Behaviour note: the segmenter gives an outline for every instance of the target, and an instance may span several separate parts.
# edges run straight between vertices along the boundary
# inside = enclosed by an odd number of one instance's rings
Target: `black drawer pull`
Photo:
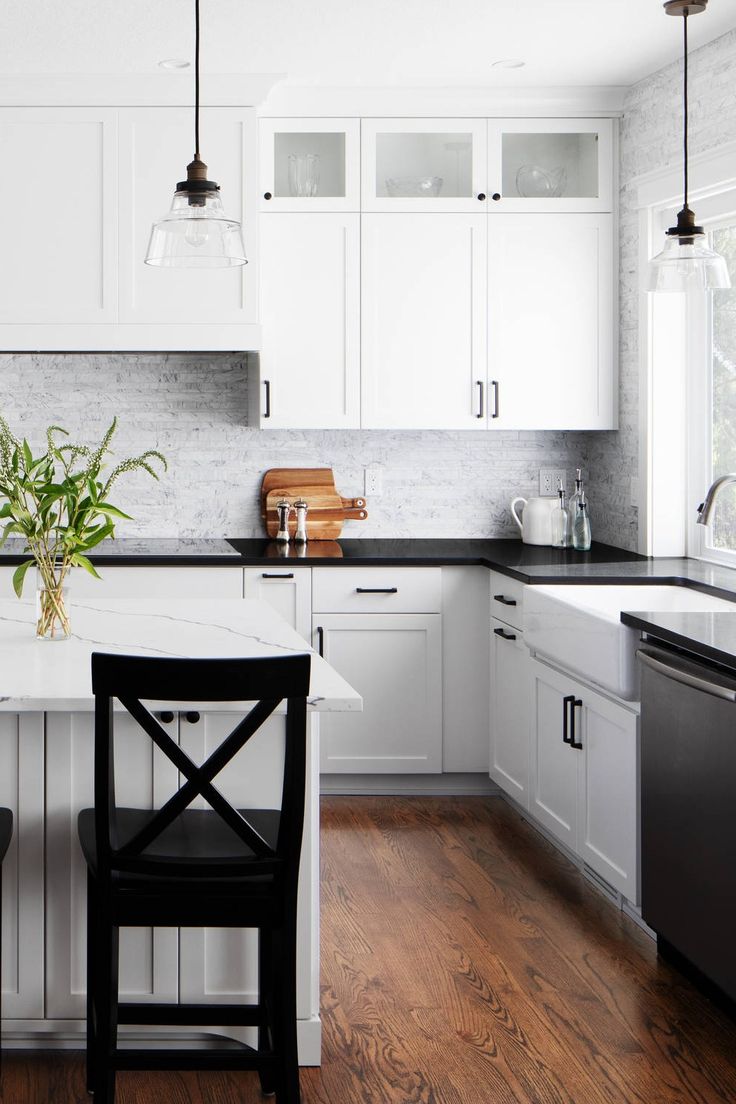
[[[512,633],[508,633],[502,628],[497,628],[493,630],[495,635],[500,636],[502,639],[512,641],[516,640],[517,638],[516,634]]]
[[[323,627],[319,626],[316,628],[316,632],[318,640],[318,653],[320,656],[324,656],[324,631]]]
[[[195,724],[199,722],[200,718],[200,713],[197,711],[185,711],[184,716],[186,721],[191,724]]]
[[[582,708],[583,703],[581,699],[576,699],[573,695],[570,708],[570,719],[571,723],[570,730],[570,747],[579,750],[583,749],[583,744],[575,740],[576,733],[575,729],[576,723],[576,716],[575,712],[576,708]]]
[[[568,706],[575,701],[574,695],[567,695],[562,699],[563,709],[563,742],[567,744],[571,743],[571,737],[569,731],[569,718],[571,714],[568,711]]]
[[[262,579],[294,579],[294,573],[270,573],[262,572]]]
[[[271,418],[271,387],[270,380],[264,378],[263,382],[265,390],[265,410],[263,416],[265,418]]]
[[[503,594],[493,595],[494,600],[506,606],[517,606],[517,600],[508,598]]]
[[[174,712],[166,710],[158,713],[157,718],[164,724],[170,724],[174,719]]]
[[[393,594],[398,593],[398,587],[380,588],[368,588],[356,587],[356,593],[365,594],[377,594],[381,593],[388,594]]]

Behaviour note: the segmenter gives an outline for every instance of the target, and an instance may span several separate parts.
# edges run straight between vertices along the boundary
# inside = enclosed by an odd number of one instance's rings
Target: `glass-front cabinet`
[[[486,200],[486,121],[481,119],[363,119],[362,124],[362,207],[364,211],[449,212],[477,212],[484,208]]]
[[[276,119],[262,118],[260,125],[261,211],[319,212],[356,211],[360,209],[359,153],[360,145],[360,121],[356,119],[304,118]]]
[[[506,211],[593,212],[612,210],[612,121],[608,119],[548,119],[494,120],[488,121],[488,177],[486,187],[492,207]]]

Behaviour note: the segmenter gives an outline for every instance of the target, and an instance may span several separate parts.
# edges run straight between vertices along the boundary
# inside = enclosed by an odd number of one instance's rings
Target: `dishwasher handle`
[[[637,649],[637,658],[643,665],[660,674],[690,688],[736,704],[736,681],[725,684],[703,677],[702,673],[707,669],[695,664],[690,664],[685,660],[645,647]],[[669,662],[671,657],[675,662]],[[667,662],[661,657],[666,657]]]

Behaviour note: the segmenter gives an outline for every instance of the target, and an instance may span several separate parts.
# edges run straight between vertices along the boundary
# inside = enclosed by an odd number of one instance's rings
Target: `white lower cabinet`
[[[530,657],[523,640],[523,631],[493,618],[491,638],[491,752],[490,777],[520,805],[527,809],[529,802],[529,701]]]
[[[47,717],[46,766],[46,1018],[79,1020],[85,1016],[86,970],[86,868],[77,836],[77,819],[80,809],[93,806],[94,713],[48,713]],[[118,804],[144,808],[160,807],[178,787],[178,772],[129,715],[121,714],[115,716],[116,794]],[[120,997],[138,1002],[178,1000],[178,934],[176,929],[122,929],[120,945]],[[169,727],[174,735],[176,719]]]
[[[96,567],[101,578],[97,579],[81,569],[75,569],[71,578],[72,624],[73,620],[73,603],[75,598],[96,600],[137,598],[176,599],[200,599],[243,598],[241,571],[240,567],[154,566],[110,566],[101,564]],[[27,597],[31,596],[29,583]]]
[[[363,697],[363,713],[323,715],[321,726],[321,772],[326,773],[438,773],[442,771],[442,663],[441,614],[349,614],[321,613],[313,615],[314,642],[326,659]]]
[[[268,603],[302,636],[308,641],[311,634],[311,568],[270,567],[244,568],[244,597],[248,599],[259,599]]]
[[[570,677],[534,659],[531,663],[531,701],[532,705],[530,793],[529,810],[541,824],[634,905],[639,898],[638,853],[639,798],[638,793],[638,709],[615,702]]]
[[[11,809],[14,819],[12,840],[2,865],[2,1014],[4,1020],[42,1019],[44,1015],[44,829],[44,718],[42,713],[2,713],[0,717],[0,805]]]

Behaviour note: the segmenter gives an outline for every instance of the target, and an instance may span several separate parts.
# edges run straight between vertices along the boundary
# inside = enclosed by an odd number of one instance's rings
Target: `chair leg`
[[[300,1104],[299,1074],[296,1019],[296,931],[295,918],[291,918],[277,933],[274,942],[273,968],[274,972],[274,1047],[277,1056],[276,1071],[276,1104]]]
[[[96,1049],[96,1014],[95,997],[96,987],[95,964],[95,941],[97,916],[96,893],[96,883],[91,872],[88,869],[87,878],[86,930],[86,1091],[91,1094],[94,1090],[94,1056]]]
[[[114,923],[109,909],[97,899],[97,915],[94,919],[93,1012],[95,1022],[92,1061],[92,1078],[95,1104],[114,1104],[115,1094],[115,1071],[113,1060],[117,1044],[119,948],[119,929]]]
[[[273,1040],[271,1030],[273,1011],[273,976],[274,964],[272,940],[270,929],[262,928],[258,932],[259,964],[258,978],[259,992],[258,1002],[261,1007],[261,1014],[265,1016],[265,1022],[258,1026],[258,1051],[269,1051],[273,1049]],[[268,1069],[258,1068],[261,1091],[264,1095],[272,1096],[275,1092],[275,1074],[272,1067]]]

